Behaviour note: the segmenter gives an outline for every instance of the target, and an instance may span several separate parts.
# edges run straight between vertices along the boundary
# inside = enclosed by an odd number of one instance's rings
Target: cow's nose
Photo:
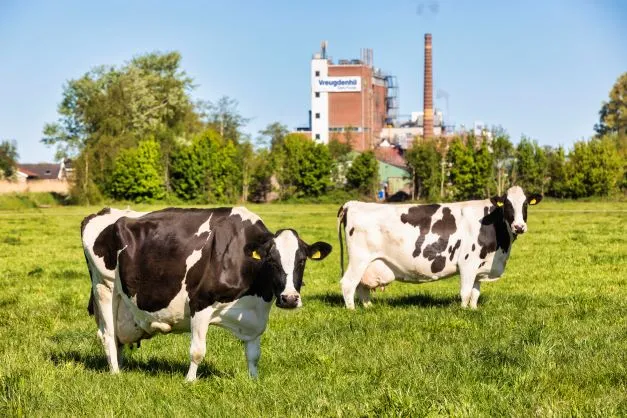
[[[514,225],[514,232],[517,234],[521,234],[525,232],[525,226],[523,225],[518,224]]]
[[[299,295],[297,294],[281,294],[279,298],[279,306],[285,308],[294,308],[298,306],[299,299]]]

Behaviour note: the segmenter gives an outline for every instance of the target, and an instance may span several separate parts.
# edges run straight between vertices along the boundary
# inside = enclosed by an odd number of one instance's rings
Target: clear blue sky
[[[121,65],[132,57],[146,52],[177,50],[183,54],[182,66],[198,85],[194,97],[212,101],[225,94],[239,101],[239,112],[253,119],[245,129],[256,137],[258,130],[276,120],[292,128],[306,124],[309,107],[309,69],[311,54],[319,49],[320,41],[327,40],[332,58],[358,58],[360,48],[373,48],[375,66],[399,77],[401,114],[422,109],[423,33],[433,33],[434,87],[448,93],[449,120],[469,127],[476,120],[505,127],[516,143],[523,133],[543,144],[570,146],[575,140],[590,137],[600,106],[620,73],[627,71],[627,1],[616,0],[474,1],[467,0],[347,1],[217,1],[30,1],[0,0],[0,139],[16,139],[21,162],[52,161],[54,150],[39,143],[44,123],[55,121],[64,81],[81,76],[92,67],[101,64]],[[436,106],[446,110],[446,101],[436,98]]]

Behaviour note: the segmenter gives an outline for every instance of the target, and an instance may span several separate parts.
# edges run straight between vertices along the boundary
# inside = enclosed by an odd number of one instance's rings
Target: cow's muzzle
[[[516,224],[512,225],[512,231],[517,235],[519,235],[525,233],[527,228],[525,224]]]
[[[281,294],[277,299],[276,304],[278,307],[286,309],[293,309],[302,306],[302,303],[299,294]]]

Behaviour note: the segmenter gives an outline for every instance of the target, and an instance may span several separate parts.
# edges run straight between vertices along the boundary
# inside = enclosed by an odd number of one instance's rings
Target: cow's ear
[[[245,256],[254,260],[261,261],[265,256],[265,251],[262,244],[261,246],[259,243],[249,243],[245,245],[244,250]]]
[[[505,194],[504,196],[494,196],[490,198],[491,203],[495,206],[499,207],[503,207],[504,206],[504,202],[506,198]]]
[[[542,199],[544,197],[540,194],[533,194],[527,197],[527,201],[529,205],[535,205],[539,203]]]
[[[332,249],[331,245],[325,242],[320,241],[308,246],[307,251],[307,255],[310,259],[318,261],[323,259],[330,253]]]

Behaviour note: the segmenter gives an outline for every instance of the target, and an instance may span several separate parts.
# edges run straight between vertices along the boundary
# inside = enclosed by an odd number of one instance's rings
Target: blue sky
[[[0,1],[0,139],[16,139],[21,162],[52,161],[55,151],[39,143],[44,122],[55,122],[64,82],[80,76],[99,64],[121,65],[132,57],[146,52],[177,50],[183,54],[182,65],[198,86],[193,96],[212,101],[225,94],[239,101],[239,112],[252,119],[245,130],[256,136],[258,131],[275,120],[294,128],[306,124],[309,107],[309,66],[312,53],[317,51],[322,40],[329,41],[328,54],[335,59],[359,57],[360,48],[373,48],[375,66],[398,77],[401,115],[422,109],[423,33],[433,33],[434,87],[448,93],[449,121],[470,126],[476,121],[503,125],[516,143],[523,133],[547,145],[571,145],[575,140],[590,137],[600,107],[618,76],[627,70],[627,3],[620,0],[472,1],[461,0],[391,1],[220,1]],[[436,99],[436,106],[446,110],[446,100]]]

